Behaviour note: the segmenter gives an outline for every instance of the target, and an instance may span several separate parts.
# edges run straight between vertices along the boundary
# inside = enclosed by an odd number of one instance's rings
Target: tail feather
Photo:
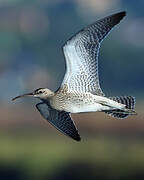
[[[122,119],[127,117],[127,116],[136,114],[134,110],[135,106],[135,98],[131,96],[123,96],[119,97],[111,97],[109,98],[119,103],[126,105],[125,108],[125,110],[116,109],[114,110],[108,110],[104,112],[114,117],[120,118]]]
[[[118,97],[110,97],[110,99],[111,99],[118,102],[119,103],[124,104],[127,106],[124,108],[129,109],[134,109],[135,107],[135,97],[129,96],[122,96]]]

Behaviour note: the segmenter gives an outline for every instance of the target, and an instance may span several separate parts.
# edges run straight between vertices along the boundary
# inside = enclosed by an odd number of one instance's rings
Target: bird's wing
[[[99,95],[104,95],[101,89],[99,84],[98,67],[98,56],[100,44],[101,42],[114,26],[120,22],[120,21],[126,14],[125,12],[121,12],[104,18],[90,25],[83,29],[74,36],[68,40],[64,46],[63,47],[63,51],[65,56],[66,62],[66,73],[64,79],[62,83],[61,88],[65,88],[66,86],[69,91],[88,92]]]
[[[38,103],[36,106],[36,107],[42,116],[51,124],[57,129],[63,133],[64,134],[74,139],[75,140],[80,141],[80,136],[76,127],[72,119],[71,118],[69,113],[64,111],[58,111],[52,108],[49,104],[45,103]]]

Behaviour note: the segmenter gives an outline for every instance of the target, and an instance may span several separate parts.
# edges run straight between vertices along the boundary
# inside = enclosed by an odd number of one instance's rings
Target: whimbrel
[[[14,100],[21,97],[28,96],[38,98],[42,101],[36,105],[36,107],[42,116],[47,120],[60,131],[66,135],[80,142],[80,136],[76,127],[71,117],[71,113],[93,112],[100,111],[104,112],[114,117],[119,118],[125,118],[130,115],[136,114],[134,110],[135,102],[135,98],[131,96],[111,97],[106,97],[100,88],[98,72],[98,56],[100,45],[102,41],[114,26],[118,24],[123,18],[126,14],[126,12],[120,12],[99,20],[92,24],[86,27],[80,31],[75,35],[68,40],[63,47],[63,51],[65,56],[66,64],[66,72],[62,83],[58,90],[54,92],[49,89],[45,88],[40,88],[36,90],[31,93],[23,94],[12,99]]]

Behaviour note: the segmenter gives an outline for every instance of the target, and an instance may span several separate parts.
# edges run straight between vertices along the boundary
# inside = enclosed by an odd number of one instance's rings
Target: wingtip
[[[110,16],[110,17],[113,21],[114,25],[118,24],[126,15],[126,11],[122,11],[120,12],[119,12]]]
[[[117,14],[119,18],[120,16],[120,20],[121,19],[126,16],[127,12],[126,14],[126,11],[122,11],[118,13]]]
[[[126,15],[126,11],[125,11],[118,12],[122,15],[125,16]]]
[[[120,11],[120,15],[123,17],[127,15],[126,11],[122,11],[121,13]]]
[[[79,137],[76,139],[79,143],[81,141],[81,137]]]
[[[74,136],[74,140],[78,141],[79,143],[81,140],[81,138],[79,134],[75,137]]]

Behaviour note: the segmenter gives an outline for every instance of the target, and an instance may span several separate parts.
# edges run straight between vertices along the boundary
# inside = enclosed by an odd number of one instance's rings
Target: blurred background
[[[25,180],[29,179],[42,180],[68,180],[76,179],[103,180],[128,179],[135,180],[144,179],[144,113],[143,109],[144,103],[144,62],[143,58],[144,48],[144,1],[126,0],[21,0],[0,0],[0,180]],[[99,61],[99,68],[101,84],[103,90],[107,96],[124,95],[131,95],[135,96],[137,101],[136,106],[137,116],[132,116],[122,120],[115,119],[103,113],[76,114],[72,115],[78,128],[82,138],[82,142],[76,142],[65,136],[60,133],[43,119],[35,107],[38,100],[26,98],[11,103],[11,98],[24,93],[32,91],[40,87],[47,87],[55,91],[59,87],[65,73],[63,53],[61,49],[66,40],[82,28],[98,19],[123,10],[127,11],[127,15],[124,19],[109,35],[103,42],[101,47]]]

